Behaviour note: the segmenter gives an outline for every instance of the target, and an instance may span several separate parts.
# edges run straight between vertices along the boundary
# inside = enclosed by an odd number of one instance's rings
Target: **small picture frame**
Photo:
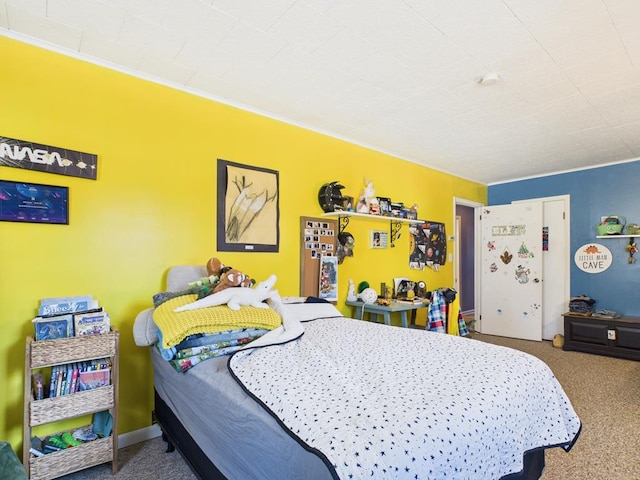
[[[344,211],[354,212],[354,197],[350,196],[344,196],[343,199],[342,207]]]
[[[370,248],[375,249],[382,249],[387,248],[388,244],[388,232],[383,230],[370,230]]]
[[[379,214],[382,216],[391,216],[391,199],[386,197],[377,197],[377,198],[379,205]]]
[[[55,224],[69,224],[69,200],[68,187],[21,182],[0,180],[0,221]]]

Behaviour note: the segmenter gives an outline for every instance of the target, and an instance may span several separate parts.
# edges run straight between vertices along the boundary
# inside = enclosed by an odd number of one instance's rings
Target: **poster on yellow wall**
[[[337,301],[338,297],[337,291],[338,285],[338,266],[337,257],[333,256],[322,256],[321,261],[319,284],[319,298],[329,301]]]
[[[0,180],[0,221],[58,224],[69,224],[68,187],[17,182]]]
[[[423,270],[426,266],[437,271],[440,265],[444,265],[446,261],[446,233],[444,223],[426,221],[421,224],[415,225],[411,225],[410,230],[412,235],[410,238],[410,250],[409,267],[412,269]]]
[[[279,244],[279,177],[277,171],[218,159],[217,204],[217,251],[278,252]]]
[[[4,137],[0,137],[0,166],[6,166],[39,171],[96,180],[97,176],[97,155],[53,146],[44,145],[37,143]]]

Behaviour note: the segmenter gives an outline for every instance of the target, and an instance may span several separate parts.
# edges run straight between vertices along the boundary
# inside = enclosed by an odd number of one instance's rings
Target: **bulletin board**
[[[321,218],[315,217],[300,217],[300,244],[301,248],[300,263],[300,296],[319,296],[320,274],[320,267],[322,256],[336,256],[336,244],[338,232],[338,223],[336,219]]]

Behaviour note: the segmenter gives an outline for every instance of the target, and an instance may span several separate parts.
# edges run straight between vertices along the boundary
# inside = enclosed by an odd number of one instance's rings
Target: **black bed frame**
[[[168,443],[167,452],[171,452],[177,449],[180,454],[199,480],[226,480],[226,478],[200,448],[177,418],[169,407],[154,389],[155,401],[154,419],[161,427],[163,440]],[[545,464],[544,449],[538,449],[525,453],[524,458],[524,468],[522,472],[511,474],[503,477],[498,480],[537,480],[541,477]]]
[[[226,480],[226,478],[216,467],[200,448],[177,418],[173,412],[154,389],[155,400],[154,415],[154,419],[161,427],[163,440],[168,443],[166,452],[172,452],[177,449],[180,454],[199,480]]]

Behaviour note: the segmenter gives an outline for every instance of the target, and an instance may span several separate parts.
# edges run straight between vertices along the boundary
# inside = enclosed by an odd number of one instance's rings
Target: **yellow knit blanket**
[[[272,308],[265,309],[249,306],[243,306],[237,311],[232,310],[226,305],[217,306],[179,312],[174,312],[175,308],[191,303],[197,299],[197,295],[184,295],[166,301],[153,311],[153,321],[162,333],[162,348],[169,348],[179,343],[189,335],[201,333],[215,333],[243,328],[254,328],[272,330],[281,325],[282,319]]]

